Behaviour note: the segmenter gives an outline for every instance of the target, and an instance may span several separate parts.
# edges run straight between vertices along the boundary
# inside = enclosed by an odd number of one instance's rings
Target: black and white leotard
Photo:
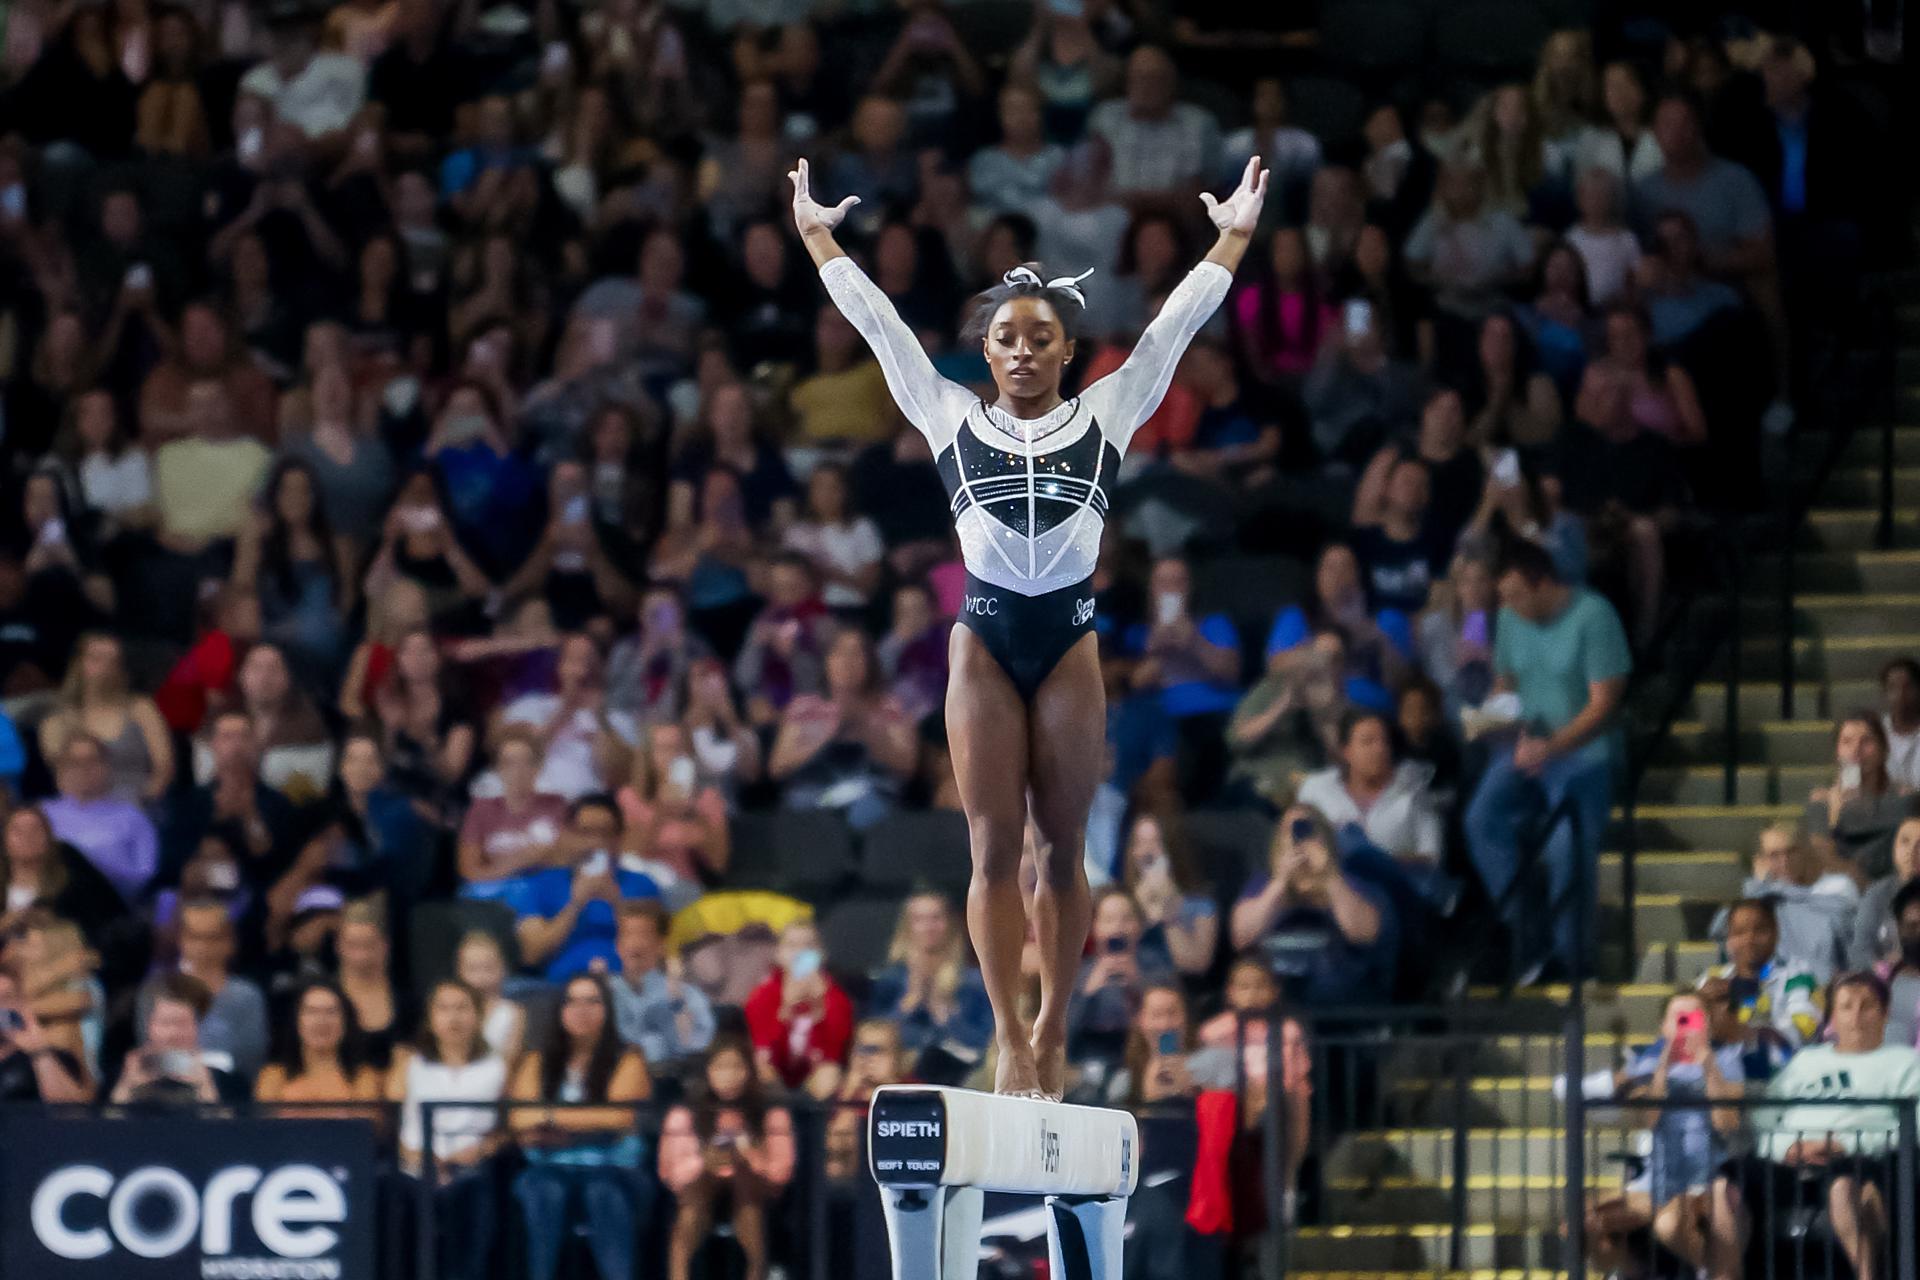
[[[1120,459],[1136,430],[1159,405],[1188,343],[1225,297],[1233,276],[1226,269],[1206,261],[1196,266],[1173,292],[1121,367],[1039,418],[1019,419],[983,402],[975,393],[938,375],[915,336],[883,294],[850,258],[840,257],[820,268],[829,296],[874,351],[894,398],[910,422],[928,439],[948,495],[970,585],[961,621],[978,632],[1026,698],[1092,621],[1091,579]]]

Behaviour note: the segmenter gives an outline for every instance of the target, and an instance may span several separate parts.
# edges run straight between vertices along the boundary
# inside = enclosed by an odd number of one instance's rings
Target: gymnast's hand
[[[823,206],[814,199],[810,190],[810,172],[808,160],[802,158],[788,175],[794,188],[793,207],[796,228],[803,237],[816,233],[831,233],[844,219],[851,208],[860,202],[860,197],[849,195],[834,206]]]
[[[1220,232],[1250,235],[1257,225],[1266,195],[1269,172],[1260,167],[1260,157],[1256,155],[1249,159],[1237,189],[1224,202],[1217,200],[1211,193],[1201,192],[1200,197],[1213,224]]]

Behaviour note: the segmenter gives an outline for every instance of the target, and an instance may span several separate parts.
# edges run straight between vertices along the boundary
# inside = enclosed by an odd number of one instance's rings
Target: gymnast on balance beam
[[[1121,367],[1068,400],[1060,390],[1086,306],[1075,277],[1049,280],[1034,266],[1017,267],[975,301],[962,337],[980,341],[998,393],[991,404],[939,375],[887,298],[835,242],[833,233],[858,196],[823,206],[812,196],[806,159],[792,173],[794,219],[831,298],[873,350],[903,415],[928,438],[950,500],[967,575],[964,608],[951,637],[946,726],[973,854],[966,917],[996,1022],[996,1092],[1059,1099],[1065,1088],[1067,1010],[1091,919],[1083,857],[1085,822],[1104,767],[1105,704],[1095,640],[1092,578],[1119,460],[1134,432],[1158,405],[1191,338],[1222,301],[1259,218],[1269,176],[1254,156],[1229,199],[1200,196],[1219,235],[1214,247],[1173,292]],[[1039,1009],[1032,1028],[1023,1026],[1018,1006],[1026,919],[1018,872],[1029,815],[1041,850],[1032,911],[1041,960]]]

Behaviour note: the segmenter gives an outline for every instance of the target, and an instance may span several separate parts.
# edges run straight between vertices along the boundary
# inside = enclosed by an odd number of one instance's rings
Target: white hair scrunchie
[[[1079,283],[1095,273],[1092,267],[1076,276],[1060,277],[1044,281],[1029,267],[1022,265],[1011,269],[1004,274],[1002,283],[1008,286],[1027,286],[1061,291],[1069,295],[1084,309],[1087,304]]]

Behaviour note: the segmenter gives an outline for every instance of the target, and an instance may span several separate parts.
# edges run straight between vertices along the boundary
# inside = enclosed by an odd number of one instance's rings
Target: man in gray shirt
[[[650,1069],[658,1070],[705,1052],[714,1035],[715,1023],[709,1000],[697,987],[664,972],[665,943],[669,920],[665,907],[655,899],[623,900],[617,907],[616,951],[622,968],[609,979],[614,998],[616,1026],[622,1040],[640,1050]]]
[[[267,1005],[259,986],[229,972],[236,945],[235,929],[226,904],[212,899],[189,899],[178,912],[179,971],[197,979],[210,993],[211,1001],[199,1024],[199,1044],[203,1051],[225,1057],[226,1062],[214,1062],[250,1082],[265,1063],[269,1049],[270,1033]],[[149,982],[138,992],[136,1025],[143,1040],[157,989]]]
[[[1211,113],[1196,105],[1177,101],[1178,73],[1170,56],[1158,47],[1144,46],[1134,51],[1126,64],[1124,97],[1098,105],[1089,119],[1089,132],[1104,139],[1112,149],[1113,186],[1122,197],[1162,196],[1194,187],[1215,171],[1220,128]]]

